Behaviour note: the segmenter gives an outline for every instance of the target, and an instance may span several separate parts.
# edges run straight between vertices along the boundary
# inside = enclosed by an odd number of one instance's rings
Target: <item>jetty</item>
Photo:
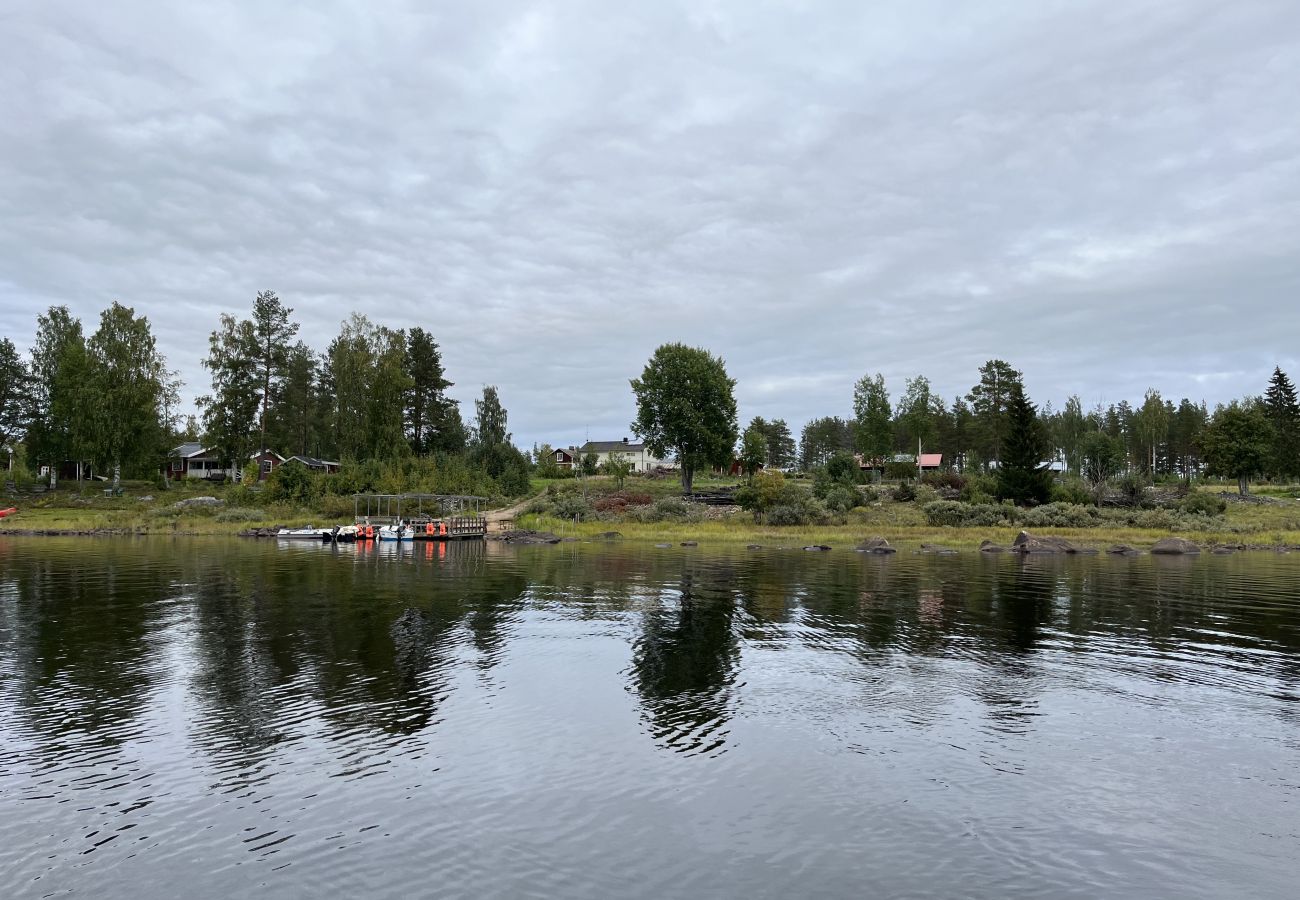
[[[416,493],[390,494],[354,493],[354,522],[358,527],[406,524],[411,528],[413,540],[465,540],[482,539],[487,535],[488,521],[480,513],[488,498],[471,495],[449,495]]]

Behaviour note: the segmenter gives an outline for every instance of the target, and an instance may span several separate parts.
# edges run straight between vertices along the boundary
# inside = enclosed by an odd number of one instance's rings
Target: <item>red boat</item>
[[[11,507],[7,509],[0,510],[0,518],[3,518],[17,512],[17,507]]]

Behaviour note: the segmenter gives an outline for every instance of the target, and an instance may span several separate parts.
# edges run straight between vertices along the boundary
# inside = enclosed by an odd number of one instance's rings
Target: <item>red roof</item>
[[[938,453],[922,453],[919,457],[918,465],[922,468],[940,468],[942,461],[942,454]]]

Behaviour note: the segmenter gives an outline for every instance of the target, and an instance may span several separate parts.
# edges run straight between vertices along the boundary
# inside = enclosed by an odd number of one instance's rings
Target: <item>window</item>
[[[266,474],[270,474],[272,470],[272,461],[268,459],[269,460],[261,460],[261,471],[264,475]]]

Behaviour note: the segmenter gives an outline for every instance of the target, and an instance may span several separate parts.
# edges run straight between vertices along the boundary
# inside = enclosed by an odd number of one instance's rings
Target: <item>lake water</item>
[[[1268,554],[1194,558],[863,557],[857,554],[580,544],[527,548],[477,544],[329,548],[232,539],[0,539],[0,897],[681,897],[1296,898],[1300,887],[1300,558]]]

